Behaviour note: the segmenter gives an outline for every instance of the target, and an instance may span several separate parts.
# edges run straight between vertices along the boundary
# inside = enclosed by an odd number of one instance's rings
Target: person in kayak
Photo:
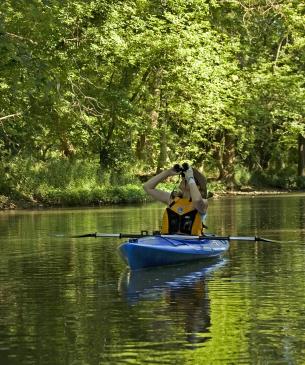
[[[161,234],[175,234],[202,235],[205,227],[204,222],[205,222],[208,205],[207,197],[206,178],[196,169],[189,166],[185,162],[182,166],[176,165],[172,168],[165,170],[147,181],[143,186],[145,191],[156,200],[164,203],[168,205],[163,215]],[[167,192],[156,188],[159,183],[174,175],[181,175],[182,178],[177,191]]]

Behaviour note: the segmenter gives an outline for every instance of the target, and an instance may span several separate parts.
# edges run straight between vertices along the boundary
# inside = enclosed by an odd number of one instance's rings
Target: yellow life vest
[[[177,233],[193,235],[198,235],[198,236],[203,234],[203,228],[202,219],[200,213],[193,207],[192,202],[188,199],[176,197],[173,201],[166,209],[163,215],[161,234],[175,234]]]

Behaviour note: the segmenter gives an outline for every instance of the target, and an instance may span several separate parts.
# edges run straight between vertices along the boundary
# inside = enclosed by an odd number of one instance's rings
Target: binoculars
[[[189,169],[189,167],[188,163],[184,162],[186,163],[181,164],[183,165],[175,164],[173,167],[173,169],[183,177],[186,175],[183,173]]]

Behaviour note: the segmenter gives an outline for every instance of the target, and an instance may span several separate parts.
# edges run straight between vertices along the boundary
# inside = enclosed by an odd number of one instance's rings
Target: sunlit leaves
[[[296,135],[304,131],[304,53],[305,42],[303,17],[305,12],[303,5],[296,1],[274,3],[269,1],[254,0],[250,1],[163,0],[87,1],[18,1],[6,0],[1,4],[0,47],[1,51],[0,116],[20,113],[18,123],[16,118],[7,121],[0,132],[4,140],[0,148],[7,153],[29,153],[45,158],[49,155],[65,154],[69,157],[99,158],[101,165],[118,168],[139,157],[139,166],[144,170],[155,169],[163,142],[167,143],[168,160],[163,163],[168,164],[182,156],[201,165],[203,158],[216,166],[226,150],[225,137],[229,135],[234,142],[231,146],[238,163],[248,164],[249,156],[271,160],[275,151],[296,150]],[[290,159],[288,152],[283,158]]]

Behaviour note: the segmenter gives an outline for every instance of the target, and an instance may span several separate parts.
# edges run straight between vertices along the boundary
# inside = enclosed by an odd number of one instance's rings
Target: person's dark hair
[[[206,199],[207,197],[207,181],[204,175],[199,172],[196,168],[193,168],[193,172],[195,181],[203,198]]]

